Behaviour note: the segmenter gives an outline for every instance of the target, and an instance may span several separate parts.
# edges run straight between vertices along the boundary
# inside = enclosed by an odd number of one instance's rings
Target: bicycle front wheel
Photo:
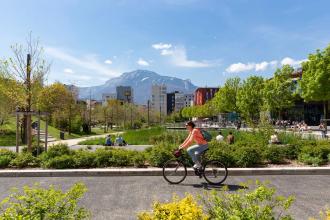
[[[212,161],[208,161],[204,166],[204,171],[203,175],[206,181],[211,184],[220,184],[224,182],[226,180],[228,173],[227,167],[219,161],[211,160]]]
[[[187,171],[186,167],[181,161],[175,160],[170,160],[166,162],[163,167],[163,176],[165,180],[171,184],[178,184],[182,182],[185,179],[187,175]]]

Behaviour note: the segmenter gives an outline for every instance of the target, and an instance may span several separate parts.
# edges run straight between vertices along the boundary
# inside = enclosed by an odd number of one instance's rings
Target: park
[[[79,2],[71,1],[55,3],[51,1],[43,3],[33,0],[31,4],[5,1],[3,7],[10,12],[15,8],[22,13],[6,13],[0,16],[0,24],[8,20],[10,26],[0,43],[0,84],[0,219],[68,219],[211,220],[246,220],[301,219],[330,220],[330,35],[319,25],[330,20],[327,2],[294,4],[271,1],[262,4],[251,1],[254,8],[247,12],[247,3],[243,1],[236,2],[187,0],[174,1],[166,0],[157,3],[145,0],[143,5],[139,1]],[[306,24],[297,19],[302,14],[306,15]],[[41,14],[31,13],[36,8]],[[285,17],[286,23],[277,16]],[[22,19],[25,13],[30,17]]]

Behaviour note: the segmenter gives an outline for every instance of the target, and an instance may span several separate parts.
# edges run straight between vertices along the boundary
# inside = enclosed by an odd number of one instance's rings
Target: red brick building
[[[197,88],[194,95],[194,105],[201,105],[205,104],[208,100],[211,100],[215,95],[217,91],[218,93],[219,88]]]

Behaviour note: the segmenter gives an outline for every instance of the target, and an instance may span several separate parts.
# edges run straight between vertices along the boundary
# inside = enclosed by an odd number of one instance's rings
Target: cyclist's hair
[[[195,126],[196,126],[194,122],[190,121],[189,120],[186,124],[186,126],[192,126],[190,127],[195,128]]]

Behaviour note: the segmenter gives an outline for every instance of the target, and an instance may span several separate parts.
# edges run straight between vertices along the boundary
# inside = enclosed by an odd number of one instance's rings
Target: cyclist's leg
[[[189,155],[191,157],[194,163],[197,161],[197,156],[196,158],[195,152],[199,147],[199,145],[194,145],[190,147],[187,149],[188,156]]]
[[[188,148],[187,151],[190,156],[195,164],[194,168],[198,167],[201,167],[200,161],[200,157],[201,153],[205,151],[208,147],[207,143],[206,145],[194,145]]]
[[[204,151],[208,149],[208,144],[204,144],[206,145],[198,145],[200,146],[196,149],[195,154],[197,161],[201,162],[199,161],[201,161],[201,156]]]

